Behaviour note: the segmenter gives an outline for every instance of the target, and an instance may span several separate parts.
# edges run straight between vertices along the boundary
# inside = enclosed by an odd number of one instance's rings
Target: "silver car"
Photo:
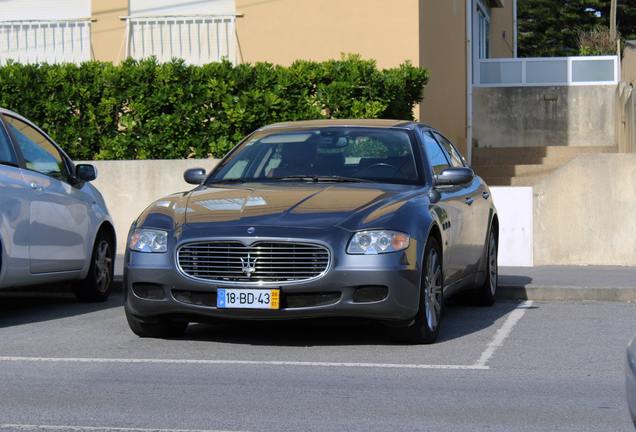
[[[24,117],[5,109],[0,109],[0,244],[1,250],[0,289],[68,281],[72,281],[75,294],[81,301],[105,301],[112,287],[115,245],[116,239],[113,223],[101,193],[89,183],[98,176],[94,166],[86,164],[75,165],[48,135]]]
[[[634,335],[629,342],[627,347],[626,366],[626,392],[627,402],[630,414],[635,427],[636,427],[636,335]]]
[[[261,128],[237,145],[208,176],[201,168],[185,172],[186,181],[198,185],[193,191],[167,196],[150,205],[131,226],[124,266],[125,308],[130,328],[139,336],[167,337],[182,334],[189,322],[325,318],[344,317],[376,320],[387,325],[397,341],[412,343],[433,343],[439,334],[445,298],[459,294],[480,305],[493,305],[497,286],[498,217],[487,185],[469,168],[453,144],[434,128],[417,122],[386,120],[336,120],[280,123]]]

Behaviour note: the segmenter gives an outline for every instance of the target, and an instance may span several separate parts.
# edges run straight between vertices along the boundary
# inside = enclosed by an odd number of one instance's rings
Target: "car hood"
[[[397,185],[339,184],[314,184],[308,185],[295,183],[284,185],[258,184],[224,187],[200,187],[190,193],[185,211],[185,224],[194,228],[223,224],[228,225],[279,226],[311,228],[323,228],[338,225],[364,225],[390,218],[412,198],[423,193],[421,187]]]

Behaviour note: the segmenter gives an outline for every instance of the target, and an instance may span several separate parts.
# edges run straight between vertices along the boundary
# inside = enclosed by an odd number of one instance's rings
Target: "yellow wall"
[[[394,67],[408,59],[418,65],[418,36],[417,3],[412,0],[298,0],[236,0],[236,11],[245,17],[237,19],[237,34],[243,61],[251,63],[262,61],[288,66],[297,59],[323,61],[340,57],[341,53],[358,53],[365,59],[376,59],[380,69]]]
[[[416,118],[437,128],[456,144],[463,154],[467,155],[466,0],[236,0],[236,12],[244,15],[236,20],[239,62],[252,63],[263,61],[286,66],[298,59],[321,61],[340,58],[341,53],[360,54],[363,59],[375,59],[379,68],[393,68],[409,60],[415,65],[430,69],[430,80],[424,91],[425,99],[415,111]],[[119,62],[123,59],[125,47],[122,43],[125,35],[125,22],[118,17],[128,15],[128,0],[92,0],[92,16],[98,20],[93,25],[93,49],[96,60]],[[513,0],[503,0],[504,7],[491,9],[491,57],[513,57]],[[506,38],[501,37],[506,30]]]
[[[437,128],[457,145],[462,154],[466,155],[466,106],[467,102],[466,91],[466,23],[465,18],[466,0],[450,0],[437,2],[428,0],[420,0],[419,22],[420,26],[420,66],[426,67],[431,71],[429,82],[424,91],[425,100],[421,103],[419,117],[421,121]]]
[[[125,35],[125,21],[121,21],[119,17],[124,16],[128,16],[129,12],[128,5],[128,0],[92,0],[92,18],[97,19],[91,26],[93,55],[95,59],[101,61],[109,61],[118,64],[124,59],[125,47],[123,44]]]
[[[504,8],[491,8],[491,58],[507,58],[514,57],[514,32],[513,23],[514,25],[513,4],[514,0],[503,0],[504,4]]]

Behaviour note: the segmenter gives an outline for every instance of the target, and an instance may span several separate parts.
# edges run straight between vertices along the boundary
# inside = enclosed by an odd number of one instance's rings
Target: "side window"
[[[452,144],[446,138],[441,135],[436,133],[435,135],[439,141],[444,147],[449,154],[451,163],[453,167],[464,167],[463,158]]]
[[[43,135],[38,131],[29,125],[17,119],[5,116],[18,142],[26,162],[27,168],[60,180],[68,181],[68,175],[63,158],[57,148]]]
[[[450,164],[445,151],[444,151],[440,145],[433,137],[430,132],[423,132],[422,135],[428,156],[435,175],[439,175],[443,170],[450,167]]]
[[[2,123],[0,121],[0,162],[15,165],[17,166],[18,164],[17,158],[10,142],[9,137]]]

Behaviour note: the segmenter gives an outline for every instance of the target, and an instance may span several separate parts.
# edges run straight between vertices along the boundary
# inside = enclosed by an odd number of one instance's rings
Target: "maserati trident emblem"
[[[257,259],[258,258],[254,258],[252,261],[250,258],[250,254],[248,253],[246,261],[242,258],[240,258],[242,265],[242,272],[249,278],[251,278],[251,276],[256,270],[255,266]]]

